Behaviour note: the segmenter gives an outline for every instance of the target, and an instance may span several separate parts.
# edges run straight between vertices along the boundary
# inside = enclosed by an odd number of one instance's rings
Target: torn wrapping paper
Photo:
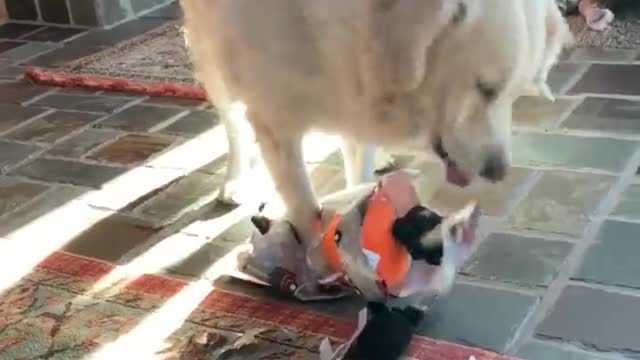
[[[356,329],[349,340],[346,343],[342,344],[334,351],[328,338],[326,338],[321,342],[319,352],[319,356],[320,360],[338,360],[343,359],[346,354],[363,330],[364,329],[368,319],[368,313],[366,308],[360,311],[358,315],[358,321]]]
[[[473,203],[461,210],[443,217],[440,226],[442,242],[440,246],[442,260],[439,266],[412,259],[409,251],[391,236],[391,227],[395,220],[406,215],[411,209],[420,205],[417,194],[407,173],[398,171],[384,176],[379,183],[352,202],[350,207],[342,211],[327,208],[323,209],[321,222],[322,234],[305,248],[296,236],[295,230],[287,221],[274,221],[259,217],[253,219],[257,228],[246,244],[238,250],[238,267],[231,275],[238,278],[273,287],[279,293],[305,301],[313,301],[339,298],[344,296],[361,295],[369,301],[383,301],[391,297],[403,297],[415,294],[433,295],[447,292],[452,286],[457,272],[477,245],[476,233],[479,215],[478,207]],[[421,234],[425,239],[427,234]]]

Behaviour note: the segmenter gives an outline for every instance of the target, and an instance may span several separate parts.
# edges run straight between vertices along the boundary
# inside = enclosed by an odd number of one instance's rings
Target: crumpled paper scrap
[[[321,342],[319,351],[320,355],[320,360],[342,360],[354,342],[360,334],[364,328],[367,322],[368,318],[368,312],[367,308],[365,308],[359,312],[358,317],[358,322],[357,327],[354,333],[347,343],[345,343],[340,346],[334,351],[328,338],[326,338]]]

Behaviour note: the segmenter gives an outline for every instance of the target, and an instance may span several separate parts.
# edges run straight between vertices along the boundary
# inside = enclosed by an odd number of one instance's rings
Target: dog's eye
[[[336,230],[336,231],[334,235],[334,240],[337,245],[341,245],[340,244],[342,237],[342,232],[340,230]]]
[[[476,87],[477,89],[484,98],[488,101],[493,101],[497,96],[498,95],[498,91],[497,87],[491,85],[485,82],[481,81],[477,81],[476,83]]]

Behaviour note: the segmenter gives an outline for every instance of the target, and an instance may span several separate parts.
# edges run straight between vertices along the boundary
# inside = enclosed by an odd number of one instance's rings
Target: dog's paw
[[[244,176],[238,178],[226,181],[221,188],[217,198],[218,201],[229,205],[245,205],[258,204],[266,201],[265,190],[258,183],[260,181],[250,176]]]
[[[250,195],[243,192],[243,186],[237,182],[227,182],[222,186],[218,195],[217,200],[222,203],[230,205],[241,205],[246,203]]]
[[[542,82],[538,85],[539,87],[539,95],[552,102],[555,102],[556,99],[552,92],[552,91],[546,82]]]

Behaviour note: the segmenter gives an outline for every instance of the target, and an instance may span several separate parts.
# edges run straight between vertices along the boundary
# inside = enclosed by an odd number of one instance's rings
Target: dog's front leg
[[[304,161],[301,142],[302,136],[281,135],[277,134],[269,127],[254,123],[256,139],[260,148],[264,162],[273,180],[276,190],[280,195],[287,211],[286,218],[292,222],[305,246],[317,236],[316,224],[319,219],[320,209],[311,185]]]
[[[374,180],[375,160],[375,147],[371,146],[363,146],[350,141],[344,140],[342,147],[342,151],[344,162],[345,174],[347,186],[351,187]]]

